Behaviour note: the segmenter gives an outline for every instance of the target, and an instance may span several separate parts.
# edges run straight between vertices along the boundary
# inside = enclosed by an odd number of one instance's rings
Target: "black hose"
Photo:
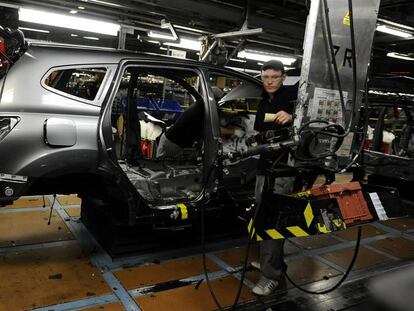
[[[206,204],[202,204],[204,205],[201,208],[201,234],[202,256],[202,261],[204,274],[207,285],[210,293],[215,303],[219,309],[219,310],[223,309],[217,298],[211,285],[210,280],[208,274],[206,260],[205,226],[205,208]],[[217,160],[218,159],[214,160],[211,167],[206,175],[206,177],[202,193],[204,198],[206,191],[206,189],[208,186],[210,178],[212,175],[217,164]]]
[[[308,294],[322,295],[331,292],[340,286],[345,280],[348,276],[354,265],[358,255],[360,244],[362,228],[360,225],[358,228],[358,232],[356,244],[353,256],[351,261],[346,271],[340,280],[332,287],[331,288],[320,291],[312,291],[305,289],[294,282],[289,276],[286,271],[285,274],[286,277],[292,285],[301,291],[302,291]]]
[[[366,134],[368,127],[369,119],[369,115],[368,104],[369,106],[368,99],[368,80],[366,80],[365,87],[365,102],[366,116],[364,124],[362,131],[362,136],[359,148],[356,154],[350,163],[345,167],[341,169],[340,173],[343,173],[347,171],[356,161],[361,154],[364,147],[365,142],[366,138]]]
[[[313,130],[315,138],[319,135],[334,137],[339,139],[344,138],[349,135],[352,125],[355,112],[357,86],[356,51],[355,39],[354,24],[352,0],[348,0],[350,23],[350,30],[352,54],[353,89],[352,102],[352,112],[347,125],[344,129],[343,133],[340,134],[326,131],[329,126],[328,125],[319,130]],[[332,40],[332,34],[330,26],[329,11],[327,0],[323,0],[328,41],[333,65],[342,107],[344,120],[345,120],[345,114],[346,110],[341,83]],[[329,122],[321,120],[311,120],[300,127],[298,131],[299,134],[313,123],[322,123],[329,124]],[[332,152],[328,152],[305,160],[307,161],[318,160],[332,156]],[[351,162],[351,166],[358,157],[361,151],[360,150]],[[300,157],[296,159],[303,161]],[[349,168],[350,164],[346,167]]]
[[[327,136],[330,136],[339,138],[343,138],[349,135],[353,121],[354,112],[356,100],[357,85],[356,56],[355,40],[354,31],[353,15],[352,0],[348,0],[350,19],[350,28],[351,42],[352,54],[353,82],[352,113],[348,122],[344,130],[344,134],[332,134]],[[329,9],[327,4],[327,0],[323,0],[324,10],[325,15],[326,29],[328,41],[329,49],[331,56],[334,69],[335,78],[337,83],[343,114],[344,121],[346,109],[340,77],[334,49],[333,44],[332,38],[332,34],[330,26]],[[312,123],[323,123],[322,120],[311,120],[313,121],[304,124],[301,128],[302,129],[308,126]]]
[[[232,309],[234,309],[237,305],[240,298],[241,292],[243,285],[247,268],[247,264],[249,256],[251,242],[254,235],[254,228],[259,210],[260,210],[260,204],[258,204],[255,209],[255,211],[252,220],[251,229],[248,233],[245,256],[243,266],[242,272],[240,280],[239,286],[235,300],[233,304]],[[274,161],[273,166],[277,165],[283,158],[288,150],[284,150],[284,152]]]
[[[352,0],[348,0],[349,17],[350,23],[351,46],[352,52],[352,59],[353,65],[352,63],[353,81],[353,86],[352,107],[352,112],[350,120],[349,127],[348,131],[349,131],[352,125],[353,115],[354,117],[355,111],[356,98],[357,88],[357,70],[356,51],[355,36],[353,12],[353,4]]]
[[[329,9],[327,4],[327,0],[323,0],[324,10],[325,15],[326,27],[327,34],[329,46],[329,50],[331,54],[332,61],[334,69],[335,76],[337,84],[340,97],[341,104],[343,112],[343,118],[345,118],[345,113],[346,109],[341,82],[339,74],[338,66],[336,60],[335,53],[333,45],[331,28],[330,27]]]

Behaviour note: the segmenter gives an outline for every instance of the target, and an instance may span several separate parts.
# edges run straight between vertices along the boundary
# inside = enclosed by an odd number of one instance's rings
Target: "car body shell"
[[[92,184],[104,179],[104,189],[111,189],[112,183],[121,190],[118,198],[127,203],[129,212],[138,210],[140,198],[116,163],[111,159],[109,141],[111,130],[108,120],[108,104],[112,100],[123,69],[128,65],[163,66],[196,70],[203,79],[207,109],[205,133],[205,169],[211,167],[220,149],[220,138],[217,113],[215,106],[214,95],[207,84],[206,77],[208,70],[216,70],[241,77],[260,87],[260,83],[254,78],[234,71],[216,67],[202,63],[166,57],[101,49],[76,48],[64,46],[37,44],[31,44],[26,52],[12,67],[0,83],[3,87],[0,104],[0,117],[17,117],[20,121],[0,142],[0,203],[8,203],[24,194],[81,193],[89,195],[88,187],[97,189]],[[88,66],[106,67],[107,72],[95,100],[82,99],[48,87],[44,81],[52,70]],[[205,194],[215,187],[209,184]]]

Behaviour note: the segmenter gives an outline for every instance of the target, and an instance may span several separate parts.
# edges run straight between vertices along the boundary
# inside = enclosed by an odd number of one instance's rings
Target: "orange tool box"
[[[361,190],[361,186],[359,182],[350,182],[348,183],[332,184],[313,189],[311,189],[311,194],[322,199],[331,198],[336,198],[345,224],[351,224],[359,222],[366,222],[371,220],[374,218],[370,212]]]

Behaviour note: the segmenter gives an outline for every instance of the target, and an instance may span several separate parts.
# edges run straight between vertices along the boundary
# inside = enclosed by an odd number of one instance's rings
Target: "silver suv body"
[[[223,202],[227,202],[226,213],[231,210],[230,205],[241,207],[240,202],[250,203],[256,158],[233,162],[218,161],[218,157],[227,149],[233,152],[246,148],[246,142],[253,132],[254,114],[261,88],[258,80],[241,73],[200,63],[164,57],[101,50],[32,44],[0,81],[2,88],[0,106],[1,131],[0,136],[0,204],[7,204],[23,195],[32,194],[76,193],[83,199],[83,217],[91,217],[99,207],[108,207],[111,215],[132,224],[142,221],[156,223],[186,221],[199,212],[199,206],[208,206],[212,212],[223,214]],[[185,156],[178,159],[161,159],[156,156],[156,148],[161,136],[197,101],[202,103],[204,112],[202,118],[201,133],[198,141],[185,150]],[[220,134],[222,126],[241,129],[245,135],[238,137]],[[197,131],[190,127],[188,131]]]

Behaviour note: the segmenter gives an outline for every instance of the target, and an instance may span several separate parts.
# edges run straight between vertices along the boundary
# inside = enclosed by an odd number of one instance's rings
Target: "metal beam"
[[[248,29],[236,31],[222,33],[214,35],[213,37],[218,38],[233,38],[243,36],[255,35],[263,33],[263,28],[257,28],[253,29]]]
[[[130,2],[144,5],[141,9],[145,10],[145,5],[149,6],[160,12],[171,14],[178,14],[182,15],[184,9],[188,18],[209,19],[213,21],[218,20],[221,22],[229,22],[235,25],[240,25],[241,20],[243,17],[243,13],[242,9],[231,9],[215,3],[203,1],[183,0],[170,1],[168,0],[159,0],[155,1],[149,0],[133,0]],[[270,29],[278,29],[282,33],[294,38],[303,38],[304,32],[304,28],[296,24],[287,24],[286,22],[254,13],[252,13],[249,18],[249,24],[253,27],[257,26]]]

